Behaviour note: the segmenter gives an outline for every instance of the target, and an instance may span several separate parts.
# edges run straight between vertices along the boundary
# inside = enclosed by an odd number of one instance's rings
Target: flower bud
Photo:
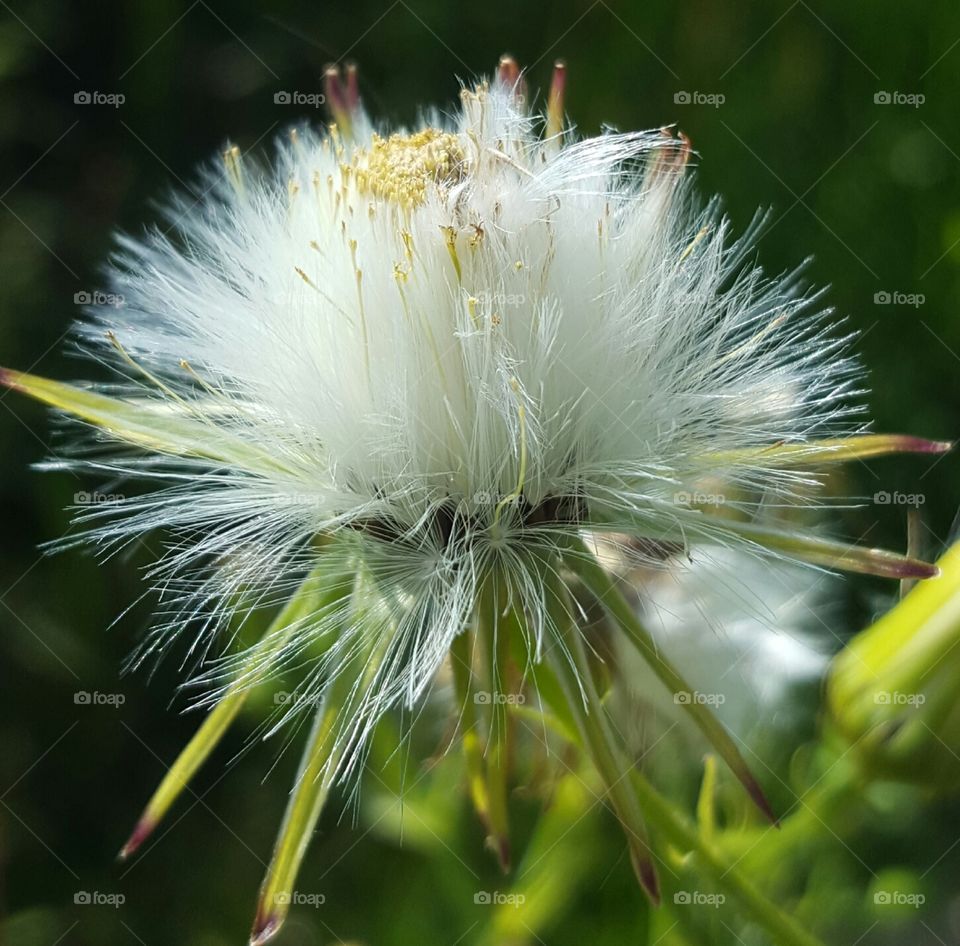
[[[857,636],[834,658],[828,678],[827,695],[831,715],[868,774],[945,789],[960,787],[960,691],[956,685],[960,672],[960,543],[956,543],[939,562],[941,576],[920,582],[899,604]]]

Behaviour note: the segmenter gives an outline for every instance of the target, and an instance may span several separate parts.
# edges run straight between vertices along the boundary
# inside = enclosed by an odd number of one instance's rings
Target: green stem
[[[824,946],[821,942],[756,888],[714,845],[703,838],[694,826],[663,797],[635,767],[624,763],[610,731],[591,674],[580,630],[570,618],[569,602],[557,580],[548,591],[552,620],[559,638],[569,653],[569,659],[563,655],[554,656],[557,672],[567,687],[585,749],[605,782],[618,816],[630,818],[629,828],[644,831],[644,822],[654,825],[671,844],[683,851],[692,853],[705,872],[717,885],[736,899],[747,914],[771,934],[778,946]],[[643,849],[650,851],[645,840]]]
[[[780,831],[776,832],[756,827],[725,831],[718,842],[727,857],[743,863],[756,876],[773,877],[782,871],[785,863],[807,860],[809,849],[824,840],[846,837],[859,825],[863,802],[859,771],[851,760],[838,756],[814,785],[803,792],[792,811],[783,819]]]
[[[658,882],[643,816],[627,777],[632,765],[625,757],[612,732],[595,685],[580,630],[573,618],[569,596],[559,581],[555,580],[547,591],[552,626],[561,647],[550,648],[548,655],[564,691],[584,746],[605,787],[610,802],[626,833],[632,862],[640,884],[654,903],[659,903],[660,895]]]
[[[503,872],[509,871],[511,855],[507,798],[508,751],[505,694],[501,694],[501,684],[506,675],[509,639],[508,631],[499,624],[492,583],[487,581],[478,598],[474,619],[475,629],[467,629],[456,637],[451,647],[451,657],[470,792],[476,813],[488,833],[487,843],[496,855]],[[483,658],[489,662],[486,692],[476,690],[475,647],[477,643],[482,644]],[[484,745],[480,728],[477,705],[488,708],[486,744]]]
[[[337,761],[334,751],[336,722],[341,706],[331,700],[316,715],[310,737],[304,752],[295,788],[286,810],[269,867],[261,888],[257,912],[250,941],[253,946],[259,946],[274,937],[286,919],[294,891],[295,880],[331,787],[331,772]]]
[[[287,644],[303,619],[332,604],[347,593],[349,586],[341,577],[331,571],[321,551],[319,562],[273,620],[263,637],[251,650],[238,674],[167,772],[145,808],[130,837],[119,854],[121,861],[133,854],[150,835],[215,748],[243,707],[252,689],[269,676],[265,672],[271,661]]]
[[[602,606],[680,705],[686,710],[691,718],[743,785],[757,806],[771,822],[776,823],[776,817],[759,784],[753,776],[745,760],[730,735],[709,707],[659,650],[652,636],[639,619],[633,606],[625,599],[613,577],[602,566],[581,540],[572,537],[561,550],[564,562],[577,576],[589,592]]]
[[[695,829],[635,768],[631,773],[631,782],[642,810],[650,823],[656,826],[671,843],[682,850],[692,852],[708,874],[720,888],[725,890],[738,901],[745,912],[768,932],[779,946],[823,946],[822,941],[806,931],[796,920],[771,901],[730,863],[715,847],[704,840]]]
[[[475,811],[486,829],[490,831],[490,801],[484,769],[483,752],[477,721],[473,667],[474,657],[475,633],[467,628],[455,638],[451,646],[451,661],[457,704],[460,717],[459,724],[462,734],[461,738],[466,762],[469,788]]]
[[[484,645],[489,668],[489,721],[486,754],[486,772],[490,806],[490,827],[501,868],[505,872],[509,870],[511,857],[507,797],[509,749],[509,724],[506,701],[509,695],[504,688],[508,673],[509,643],[512,615],[505,619],[500,617],[495,582],[491,577],[481,593],[477,615],[478,636]]]

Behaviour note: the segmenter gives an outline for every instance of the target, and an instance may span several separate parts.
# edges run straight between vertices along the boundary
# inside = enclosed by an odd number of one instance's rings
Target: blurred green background
[[[365,104],[378,119],[412,122],[421,104],[453,105],[461,79],[488,74],[503,51],[528,66],[531,88],[546,87],[555,57],[569,63],[568,111],[584,133],[677,124],[694,140],[702,193],[721,193],[737,227],[745,227],[758,205],[774,208],[759,259],[773,273],[813,256],[809,275],[861,335],[857,347],[870,373],[869,404],[878,429],[954,439],[960,402],[960,7],[944,0],[915,7],[892,0],[840,5],[821,2],[587,2],[450,4],[432,0],[335,4],[220,2],[81,3],[12,1],[0,7],[0,363],[65,379],[89,374],[60,340],[79,310],[76,294],[94,291],[116,227],[136,233],[158,216],[151,202],[173,188],[195,188],[194,168],[230,141],[261,153],[304,112],[273,102],[279,90],[319,91],[326,62],[358,61]],[[246,718],[169,821],[139,860],[121,867],[112,860],[149,794],[197,723],[172,696],[178,676],[174,660],[148,676],[119,677],[124,659],[150,615],[138,571],[161,545],[157,538],[101,566],[83,552],[42,558],[37,546],[64,534],[73,493],[99,485],[28,469],[57,449],[45,411],[10,394],[0,396],[0,900],[2,941],[17,946],[68,944],[237,944],[243,941],[297,756],[260,743],[233,766],[256,724]],[[278,943],[472,943],[483,915],[470,893],[499,883],[473,818],[444,767],[424,806],[438,820],[430,831],[389,805],[399,774],[365,785],[360,813],[333,806],[306,862],[303,889],[324,893],[323,907],[299,907]],[[597,816],[555,867],[569,886],[539,942],[645,943],[646,910],[635,889],[613,819]],[[940,553],[955,512],[960,458],[888,460],[853,470],[845,491],[869,497],[878,491],[922,494],[927,553]],[[897,548],[905,543],[905,508],[868,504],[836,523],[836,532]],[[880,604],[874,584],[850,580],[839,586],[851,634]],[[944,928],[931,918],[911,926],[911,942],[944,942]],[[76,705],[77,691],[124,694],[123,707]],[[74,905],[79,891],[124,895],[123,907]],[[122,93],[122,106],[76,103],[79,92]],[[921,863],[945,846],[943,831],[933,829],[929,850],[911,851]],[[533,818],[519,799],[520,843]],[[421,774],[414,745],[407,782]],[[380,805],[392,812],[369,833]]]

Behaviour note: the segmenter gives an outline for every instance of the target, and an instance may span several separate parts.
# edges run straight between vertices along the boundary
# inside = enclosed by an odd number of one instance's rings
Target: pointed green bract
[[[661,681],[690,715],[693,721],[741,782],[757,805],[774,824],[777,820],[764,794],[730,735],[706,703],[693,698],[695,691],[659,650],[654,641],[616,585],[615,581],[579,539],[570,539],[567,544],[564,560],[567,566],[578,576],[592,596],[601,604]]]
[[[199,729],[169,769],[145,809],[131,835],[119,853],[119,859],[124,860],[131,856],[150,835],[200,767],[205,762],[241,709],[248,691],[241,690],[228,693],[210,712]]]
[[[303,618],[334,601],[345,590],[339,575],[331,574],[321,554],[321,560],[273,620],[259,643],[252,648],[234,681],[208,715],[199,729],[169,769],[145,809],[133,832],[120,853],[120,859],[126,859],[146,840],[215,748],[243,706],[252,688],[260,681],[259,676],[272,657],[285,646]]]
[[[342,666],[336,667],[326,685],[323,701],[316,711],[313,726],[303,754],[294,789],[290,798],[267,871],[262,882],[255,919],[250,938],[250,946],[261,946],[275,936],[285,921],[293,897],[296,878],[342,760],[354,741],[349,727],[365,694],[380,665],[387,640],[368,640],[369,648],[358,648]],[[358,575],[351,621],[364,621],[362,605],[363,595],[357,591],[363,580]]]
[[[286,918],[293,896],[296,877],[329,792],[331,783],[330,772],[336,761],[334,755],[336,749],[335,724],[342,706],[331,700],[317,711],[312,730],[303,755],[295,787],[287,808],[270,863],[261,888],[256,916],[250,939],[251,946],[261,946],[278,933]]]
[[[709,753],[704,758],[704,771],[696,807],[697,821],[700,835],[706,843],[712,843],[716,834],[716,804],[717,770],[716,756]]]
[[[655,905],[660,903],[660,886],[644,819],[627,777],[633,766],[614,737],[593,679],[580,628],[576,626],[572,616],[572,607],[566,588],[552,575],[547,581],[547,598],[552,628],[557,637],[554,645],[548,648],[548,657],[561,683],[568,704],[575,719],[582,746],[601,779],[610,802],[626,834],[631,863],[641,887]]]
[[[934,564],[884,549],[866,547],[796,531],[783,531],[747,523],[715,519],[717,536],[706,541],[720,542],[724,533],[793,559],[822,567],[893,579],[937,577],[940,569]]]
[[[175,413],[176,403],[169,400],[160,401],[145,398],[137,400],[116,398],[26,373],[0,369],[0,384],[28,395],[46,404],[102,429],[118,440],[148,450],[162,454],[207,460],[236,467],[249,472],[263,474],[284,472],[284,467],[273,457],[213,423],[207,423],[189,414],[185,404],[181,413]]]
[[[782,443],[768,446],[720,452],[705,455],[703,459],[711,463],[724,464],[746,464],[768,466],[788,466],[798,463],[813,465],[847,462],[903,453],[940,454],[952,449],[953,443],[944,441],[935,441],[904,435],[866,434],[844,438],[831,438],[802,443]]]

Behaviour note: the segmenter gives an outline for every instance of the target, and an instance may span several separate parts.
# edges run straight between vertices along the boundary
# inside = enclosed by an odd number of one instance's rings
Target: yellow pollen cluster
[[[464,154],[456,135],[429,128],[410,135],[395,134],[386,139],[374,135],[370,148],[358,150],[354,155],[352,165],[357,188],[361,193],[394,202],[408,209],[418,206],[424,202],[429,184],[450,185],[459,181],[463,173]]]

